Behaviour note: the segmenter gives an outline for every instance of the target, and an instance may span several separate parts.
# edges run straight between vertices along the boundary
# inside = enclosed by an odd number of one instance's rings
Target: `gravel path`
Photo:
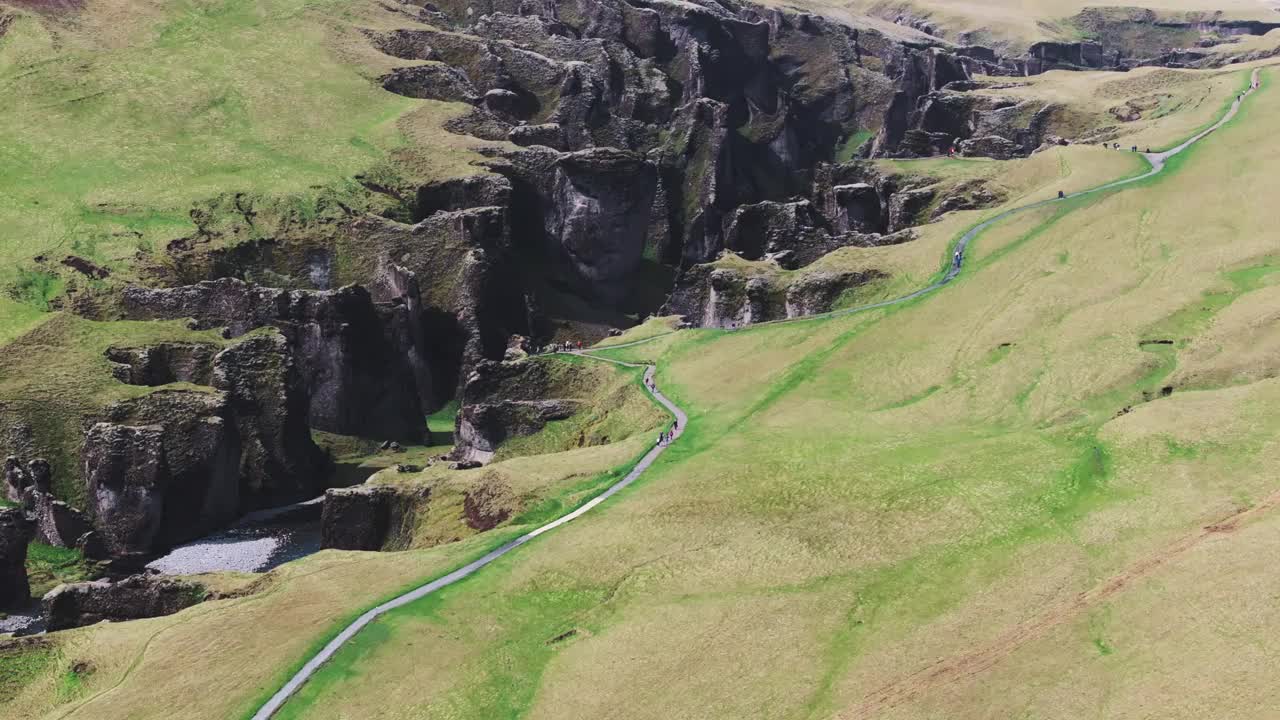
[[[632,483],[665,451],[668,445],[655,445],[622,480],[576,510],[526,534],[451,573],[367,611],[344,629],[313,657],[255,713],[252,720],[269,720],[307,680],[347,642],[366,626],[381,615],[415,601],[463,579],[538,536],[580,517]],[[1062,197],[1041,201],[1000,213],[970,229],[959,240],[949,269],[940,280],[919,290],[895,299],[818,315],[761,323],[765,325],[842,316],[903,303],[938,290],[956,278],[961,271],[968,246],[983,230],[1011,215],[1065,200],[1111,189],[1146,179],[1161,172],[1169,158],[1185,150],[1225,124],[1238,113],[1242,98],[1238,98],[1218,122],[1177,147],[1165,152],[1144,154],[1152,167],[1147,173]],[[656,367],[592,355],[590,350],[565,353],[599,360],[627,367],[644,367],[645,389],[677,418],[678,424],[672,438],[673,442],[683,434],[688,424],[687,415],[651,384]],[[671,334],[665,333],[642,340],[600,348],[604,351],[640,345]],[[1254,69],[1250,88],[1244,95],[1252,94],[1259,77],[1259,70]]]

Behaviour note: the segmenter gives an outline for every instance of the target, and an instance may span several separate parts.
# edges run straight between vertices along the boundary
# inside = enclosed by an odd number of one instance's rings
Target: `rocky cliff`
[[[136,575],[116,581],[105,579],[96,581],[60,585],[43,597],[43,606],[48,630],[54,631],[89,625],[104,621],[120,621],[169,615],[206,600],[207,592],[201,584],[156,576]]]
[[[33,534],[33,529],[21,510],[14,508],[0,508],[0,612],[25,608],[30,601],[30,589],[26,567],[27,548]]]

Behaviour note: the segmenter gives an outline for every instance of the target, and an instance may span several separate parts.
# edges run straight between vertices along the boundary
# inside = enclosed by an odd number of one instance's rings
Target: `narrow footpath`
[[[644,388],[678,421],[669,443],[655,445],[623,479],[577,509],[511,541],[459,569],[365,612],[333,638],[274,694],[253,716],[253,720],[269,720],[339,649],[378,617],[464,579],[524,544],[585,514],[633,483],[688,427],[688,415],[658,390],[654,378],[656,366],[621,361],[592,354],[591,349],[565,353],[632,368],[644,367]],[[940,289],[954,280],[962,270],[969,244],[985,229],[1013,215],[1066,200],[1114,189],[1149,178],[1162,172],[1170,158],[1184,151],[1223,126],[1236,116],[1244,99],[1259,87],[1259,69],[1253,69],[1249,88],[1237,97],[1218,121],[1181,144],[1167,151],[1142,154],[1151,165],[1149,172],[1087,190],[1018,207],[1000,213],[970,228],[958,241],[948,269],[939,280],[907,295],[880,302],[818,315],[774,321],[760,325],[787,323],[843,316],[904,303]],[[915,675],[882,689],[855,711],[852,717],[865,717],[915,696],[928,684],[951,681],[965,673],[932,673],[930,682],[921,683]],[[642,340],[599,348],[598,351],[614,350],[648,343],[672,333],[665,333]],[[1001,653],[985,653],[994,656]]]

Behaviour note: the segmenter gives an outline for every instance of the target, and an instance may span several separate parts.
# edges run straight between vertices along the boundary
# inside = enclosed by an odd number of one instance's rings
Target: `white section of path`
[[[385,613],[413,602],[463,579],[538,536],[580,517],[632,483],[666,450],[666,445],[657,445],[620,481],[581,507],[508,543],[451,573],[367,611],[344,629],[302,668],[254,714],[253,720],[269,720],[305,682],[347,642],[369,623]],[[1155,175],[1162,171],[1169,158],[1183,151],[1224,125],[1237,114],[1243,97],[1253,93],[1258,84],[1259,70],[1254,68],[1249,89],[1237,98],[1219,121],[1175,148],[1164,152],[1142,154],[1151,163],[1151,170],[1143,175],[1114,182],[1059,198],[1042,201],[1001,213],[970,229],[960,238],[950,269],[938,282],[902,297],[873,304],[819,315],[764,323],[771,324],[840,316],[901,303],[932,292],[951,282],[960,273],[968,243],[987,227],[1013,214],[1061,201],[1126,185]],[[655,366],[645,365],[645,387],[678,421],[672,440],[677,439],[687,427],[687,415],[652,385]],[[590,355],[586,350],[571,354],[631,367],[643,365]],[[635,346],[671,334],[666,333],[642,340],[597,349],[603,351]]]

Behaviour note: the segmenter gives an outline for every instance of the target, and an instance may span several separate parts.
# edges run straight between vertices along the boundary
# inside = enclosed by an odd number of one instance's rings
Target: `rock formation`
[[[108,579],[61,585],[44,596],[43,605],[48,630],[57,631],[94,624],[104,620],[120,621],[169,615],[204,601],[208,594],[201,584],[153,575],[136,575],[117,581]]]
[[[383,485],[363,485],[355,487],[328,490],[324,497],[321,524],[321,544],[323,548],[367,551],[401,549],[404,540],[411,537],[419,508],[429,501],[429,490],[401,488]]]
[[[389,302],[379,305],[364,287],[351,286],[331,291],[289,291],[260,287],[229,278],[170,289],[127,288],[122,301],[127,317],[142,319],[193,318],[199,328],[223,327],[232,338],[260,327],[276,327],[283,333],[295,358],[299,383],[309,392],[308,417],[312,427],[333,432],[410,440],[421,439],[423,407],[433,399],[416,282],[402,270],[382,280]]]
[[[551,391],[552,383],[543,364],[534,361],[522,360],[513,362],[487,362],[479,364],[468,377],[461,395],[461,408],[457,416],[452,459],[470,463],[487,463],[505,440],[538,432],[549,422],[569,418],[579,409],[577,400],[544,397]]]
[[[0,508],[0,612],[25,608],[30,601],[30,589],[26,567],[27,547],[33,535],[33,529],[21,510],[16,508]]]

